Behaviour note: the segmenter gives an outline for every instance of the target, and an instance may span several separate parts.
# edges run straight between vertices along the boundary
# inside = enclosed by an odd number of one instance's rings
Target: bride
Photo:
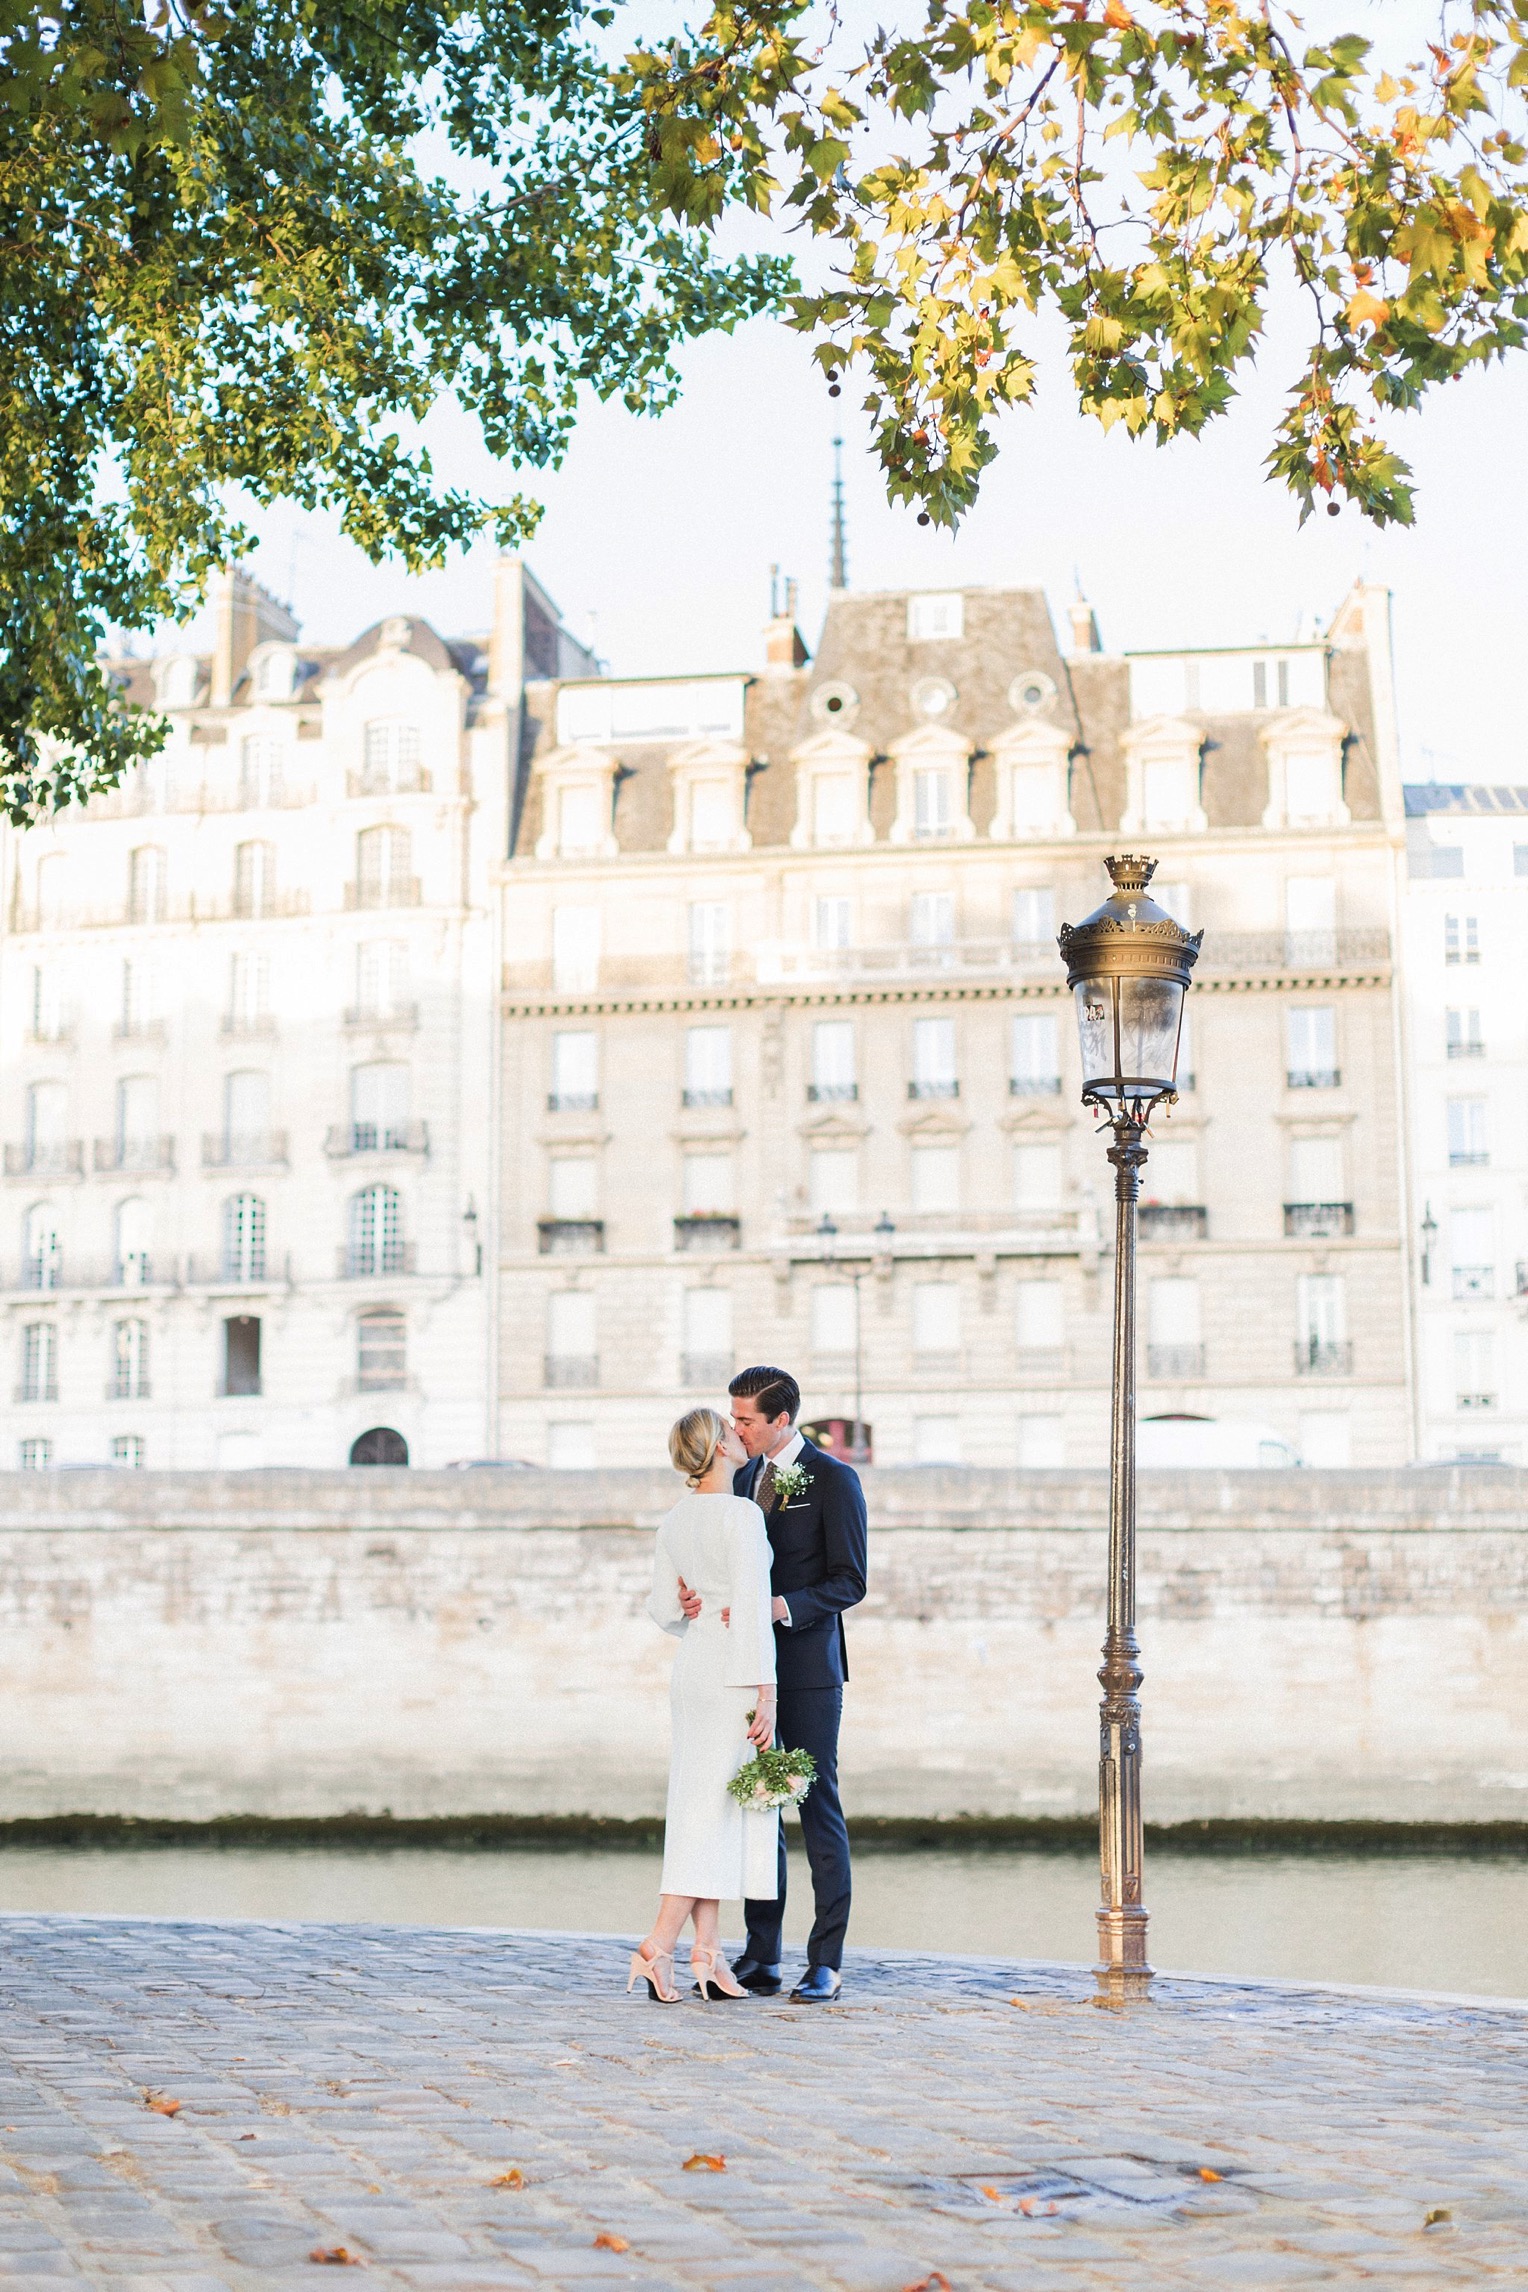
[[[680,1419],[669,1436],[670,1459],[694,1493],[681,1497],[659,1526],[649,1613],[662,1629],[680,1639],[671,1682],[672,1744],[659,1915],[651,1932],[632,1956],[627,1990],[643,1978],[655,2002],[680,2002],[673,1973],[674,1949],[687,1918],[695,1922],[691,1965],[702,1997],[745,1998],[720,1953],[718,1935],[718,1901],[772,1896],[777,1886],[778,1812],[744,1812],[726,1786],[756,1748],[772,1743],[775,1717],[775,1651],[771,1612],[771,1553],[762,1512],[753,1501],[732,1494],[733,1472],[747,1459],[743,1445],[724,1418],[711,1408],[697,1408]],[[704,1603],[696,1622],[687,1622],[679,1600],[683,1588],[701,1593]]]

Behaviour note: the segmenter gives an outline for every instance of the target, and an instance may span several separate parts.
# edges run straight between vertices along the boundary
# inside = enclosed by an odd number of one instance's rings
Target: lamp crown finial
[[[1123,854],[1107,857],[1105,864],[1116,892],[1129,896],[1145,893],[1158,864],[1157,860],[1141,856]]]

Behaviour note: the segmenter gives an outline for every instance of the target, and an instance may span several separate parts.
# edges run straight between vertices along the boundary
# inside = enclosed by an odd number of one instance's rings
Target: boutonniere
[[[813,1476],[798,1462],[774,1469],[774,1483],[782,1502],[788,1504],[798,1499],[812,1483]]]

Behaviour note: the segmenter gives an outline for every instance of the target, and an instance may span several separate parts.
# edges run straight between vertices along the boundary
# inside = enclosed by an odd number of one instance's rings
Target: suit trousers
[[[798,1814],[813,1882],[815,1915],[807,1947],[808,1965],[840,1969],[850,1908],[851,1882],[849,1842],[839,1794],[837,1764],[843,1689],[838,1686],[806,1689],[781,1688],[778,1693],[776,1737],[782,1747],[807,1750],[816,1762],[817,1776]],[[786,1825],[780,1824],[777,1897],[772,1901],[745,1901],[747,1956],[763,1964],[778,1964],[782,1954],[782,1928],[787,1889]]]

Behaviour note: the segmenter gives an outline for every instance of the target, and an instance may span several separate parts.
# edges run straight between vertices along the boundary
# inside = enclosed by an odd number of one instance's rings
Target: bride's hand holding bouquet
[[[772,1684],[760,1686],[755,1706],[749,1717],[747,1740],[760,1749],[767,1749],[772,1742],[775,1728],[776,1708],[776,1687]]]

